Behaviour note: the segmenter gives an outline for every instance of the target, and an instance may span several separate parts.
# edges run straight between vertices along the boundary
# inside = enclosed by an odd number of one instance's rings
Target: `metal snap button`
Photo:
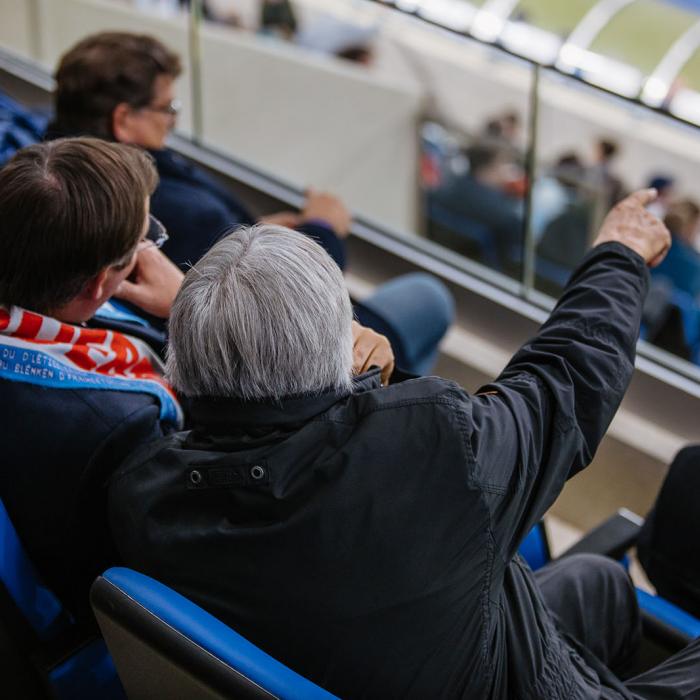
[[[189,475],[190,480],[193,485],[197,485],[201,484],[203,478],[201,472],[197,470],[192,470]]]
[[[263,478],[265,474],[264,468],[260,465],[256,465],[251,468],[250,472],[252,479],[259,480]]]

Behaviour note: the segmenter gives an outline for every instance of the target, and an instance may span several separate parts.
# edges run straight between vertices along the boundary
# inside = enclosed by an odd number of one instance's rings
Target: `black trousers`
[[[612,700],[661,700],[700,699],[700,639],[694,641],[684,649],[653,669],[622,682],[618,680],[618,675],[624,677],[633,666],[641,639],[640,613],[633,586],[623,567],[606,557],[585,554],[568,557],[554,562],[534,574],[546,602],[557,619],[562,632],[569,638],[589,665],[595,668],[606,687],[601,697]]]

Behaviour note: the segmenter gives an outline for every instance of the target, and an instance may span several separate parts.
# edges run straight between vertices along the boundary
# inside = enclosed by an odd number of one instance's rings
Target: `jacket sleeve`
[[[497,549],[509,560],[531,527],[541,518],[561,491],[566,480],[588,465],[618,408],[632,375],[643,302],[648,285],[648,272],[642,257],[619,243],[607,243],[592,250],[576,271],[550,317],[535,336],[516,353],[496,382],[483,388],[471,401],[467,425],[471,426],[468,448],[477,481],[490,504],[493,533]]]
[[[322,222],[307,222],[301,225],[296,230],[310,237],[322,246],[334,260],[341,270],[345,270],[346,261],[345,246],[344,241],[340,239],[330,227]]]

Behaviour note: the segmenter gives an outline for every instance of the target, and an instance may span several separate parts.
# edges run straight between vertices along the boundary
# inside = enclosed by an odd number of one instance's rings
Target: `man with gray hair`
[[[643,190],[618,205],[606,219],[594,247],[577,271],[547,323],[513,358],[497,381],[472,397],[454,383],[433,376],[382,385],[377,368],[351,379],[351,310],[340,272],[321,249],[300,234],[267,226],[240,230],[220,242],[188,273],[173,308],[168,369],[173,386],[190,400],[193,430],[164,438],[131,457],[109,487],[112,532],[127,563],[187,595],[283,662],[342,698],[524,698],[529,699],[660,698],[699,697],[700,642],[658,667],[623,683],[610,669],[628,668],[639,641],[639,612],[628,574],[614,561],[592,556],[569,557],[534,574],[517,554],[519,544],[556,498],[566,480],[589,463],[630,381],[649,266],[665,256],[669,233],[644,207],[655,195]]]
[[[250,228],[240,228],[216,247],[216,255],[207,256],[198,264],[189,280],[189,294],[179,296],[178,313],[172,315],[170,328],[172,336],[167,363],[167,372],[174,388],[185,396],[235,397],[244,401],[270,400],[280,402],[287,397],[331,391],[350,393],[353,361],[352,309],[340,270],[320,246],[307,237],[278,226],[260,225]]]

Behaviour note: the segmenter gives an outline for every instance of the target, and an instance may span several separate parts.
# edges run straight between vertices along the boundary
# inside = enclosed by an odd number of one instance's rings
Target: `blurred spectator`
[[[175,96],[175,79],[180,73],[179,57],[151,36],[110,32],[91,36],[81,41],[61,59],[56,75],[56,120],[49,128],[49,136],[88,134],[144,147],[153,156],[160,176],[160,183],[151,200],[152,211],[165,225],[171,237],[162,250],[180,266],[196,262],[206,250],[235,224],[253,224],[253,216],[234,194],[204,171],[166,147],[165,140],[174,125],[179,106]],[[437,348],[453,317],[453,302],[445,286],[425,273],[400,277],[379,288],[374,295],[355,307],[359,321],[390,337],[400,367],[418,374],[429,372],[437,356]],[[343,203],[334,195],[310,190],[301,213],[286,211],[264,217],[264,221],[295,228],[322,244],[342,269],[345,262],[344,238],[349,234],[350,215]]]
[[[662,220],[665,218],[668,208],[675,197],[675,182],[673,178],[668,176],[658,175],[651,178],[647,187],[656,189],[658,193],[657,199],[648,206],[648,210],[658,218]]]
[[[624,197],[625,188],[621,179],[612,172],[613,164],[619,154],[619,144],[613,140],[601,138],[595,142],[593,163],[588,172],[591,186],[599,192],[601,200],[600,207],[605,212]]]
[[[585,173],[582,163],[577,154],[571,152],[561,156],[553,167],[535,182],[532,193],[532,205],[531,224],[535,241],[539,241],[544,233],[546,226],[565,210],[567,206],[578,199],[585,180]]]
[[[513,110],[509,110],[489,120],[486,124],[483,131],[483,140],[491,142],[495,145],[507,146],[516,150],[521,147],[521,131],[522,125],[519,113]]]
[[[262,0],[260,14],[260,29],[261,33],[272,35],[285,40],[293,40],[298,30],[298,23],[294,9],[291,0]]]
[[[563,207],[545,226],[537,248],[538,256],[561,267],[567,271],[571,271],[580,263],[590,243],[589,239],[592,222],[592,208],[590,198],[586,189],[586,172],[580,160],[572,153],[561,158],[555,170],[555,182],[560,187],[559,194]]]
[[[692,296],[696,301],[700,300],[700,255],[695,248],[694,244],[700,230],[700,206],[694,201],[690,199],[684,199],[674,202],[669,207],[664,222],[671,233],[673,238],[673,244],[666,258],[652,273],[657,277],[665,277],[676,288]]]
[[[322,14],[312,23],[299,32],[297,40],[298,45],[313,50],[368,66],[373,62],[374,56],[373,42],[378,30],[374,25],[364,25],[341,20],[330,14]]]
[[[501,267],[507,267],[518,254],[515,250],[521,242],[522,218],[520,202],[503,191],[513,176],[512,162],[505,150],[487,143],[479,143],[466,148],[465,153],[469,166],[468,172],[461,175],[453,174],[437,189],[428,194],[428,202],[434,219],[439,222],[441,212],[445,212],[452,221],[444,223],[457,234],[473,240],[479,239],[483,254],[489,256],[491,247],[495,253],[488,262],[492,262]]]

